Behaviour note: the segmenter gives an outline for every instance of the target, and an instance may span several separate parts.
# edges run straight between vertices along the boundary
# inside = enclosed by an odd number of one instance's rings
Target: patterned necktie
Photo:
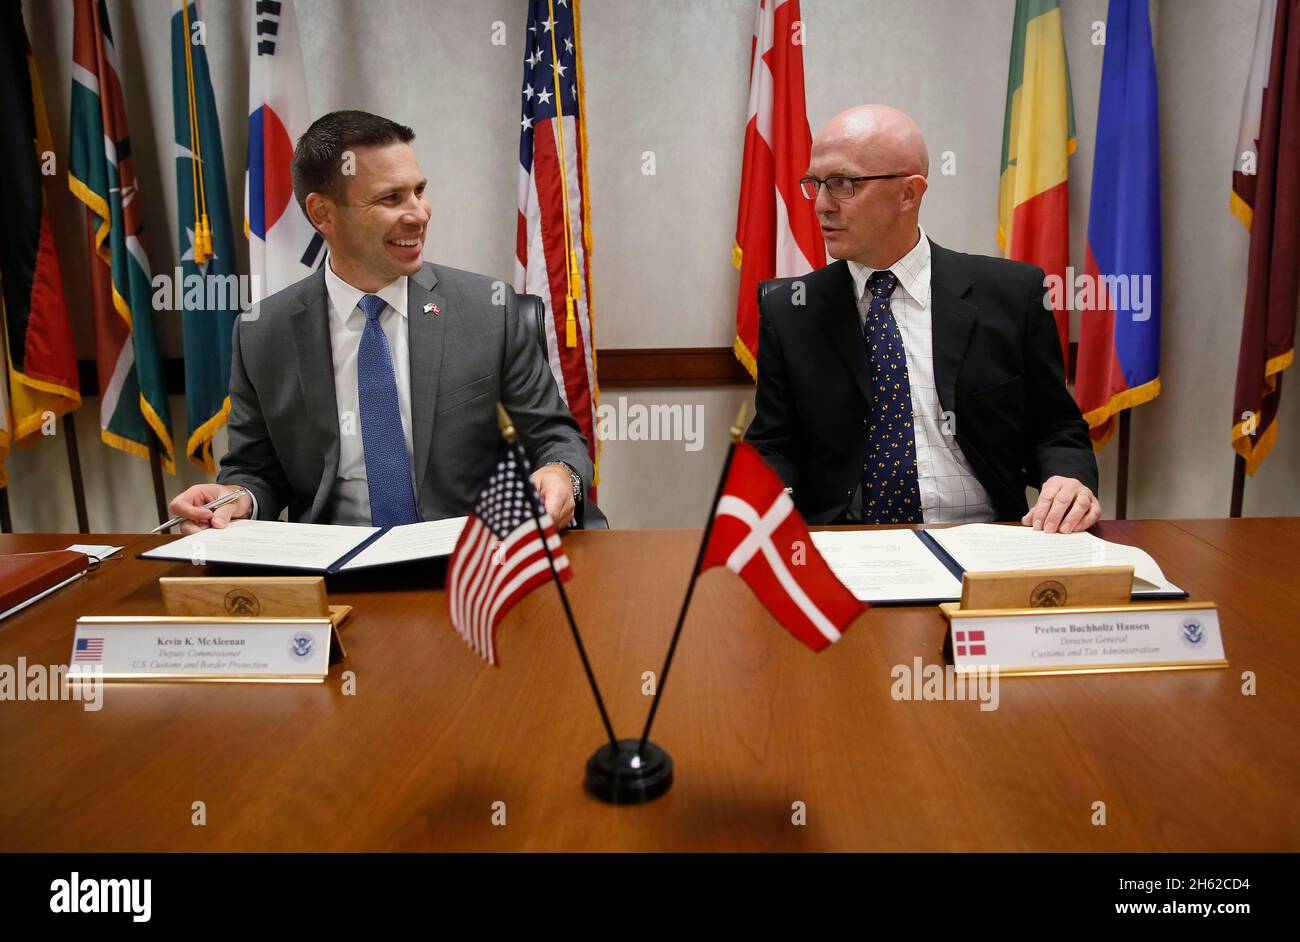
[[[391,526],[419,522],[411,479],[410,460],[407,452],[390,347],[378,319],[388,305],[381,297],[368,294],[359,299],[358,307],[367,318],[358,351],[357,374],[361,429],[372,522],[373,526]]]
[[[866,285],[870,300],[863,330],[873,395],[868,421],[869,435],[862,476],[863,500],[863,522],[870,524],[901,524],[922,522],[909,377],[902,338],[888,302],[899,282],[891,271],[875,271],[868,279]]]

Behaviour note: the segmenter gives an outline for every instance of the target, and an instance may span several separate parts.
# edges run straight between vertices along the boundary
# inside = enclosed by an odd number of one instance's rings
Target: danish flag
[[[985,634],[984,630],[971,630],[967,631],[957,630],[954,633],[955,652],[957,656],[986,656]]]
[[[798,181],[807,172],[812,138],[806,114],[803,60],[804,32],[798,0],[757,0],[751,55],[750,83],[733,265],[740,270],[736,336],[732,351],[756,380],[759,328],[758,285],[763,279],[803,275],[826,264],[825,246],[813,203],[801,195]]]
[[[788,631],[817,652],[838,640],[849,624],[867,607],[841,583],[814,546],[806,526],[780,480],[752,446],[742,442],[735,445],[725,483],[714,509],[712,529],[700,566],[700,572],[722,564],[742,577],[766,608]]]

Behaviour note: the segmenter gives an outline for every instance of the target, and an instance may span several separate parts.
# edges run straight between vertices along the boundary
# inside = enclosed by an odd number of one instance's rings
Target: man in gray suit
[[[230,380],[229,446],[216,483],[193,486],[171,501],[171,513],[183,517],[182,533],[224,526],[233,518],[277,519],[284,507],[293,522],[393,525],[467,514],[500,446],[494,405],[500,400],[511,415],[535,469],[531,477],[557,527],[563,528],[578,514],[594,472],[585,440],[562,400],[542,353],[517,312],[515,292],[501,281],[423,261],[423,244],[431,213],[409,128],[365,112],[343,111],[319,117],[298,142],[292,163],[295,197],[328,246],[328,259],[314,274],[266,299],[236,322]],[[251,493],[213,512],[201,506],[240,487]]]

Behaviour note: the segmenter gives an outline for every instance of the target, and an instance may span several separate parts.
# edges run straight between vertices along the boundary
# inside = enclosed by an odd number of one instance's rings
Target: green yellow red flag
[[[1057,275],[1064,284],[1069,257],[1068,159],[1076,147],[1074,114],[1059,0],[1016,0],[1003,136],[999,199],[998,241],[1005,257],[1039,265],[1048,276]],[[1054,312],[1060,337],[1063,361],[1068,365],[1069,319],[1065,299]]]

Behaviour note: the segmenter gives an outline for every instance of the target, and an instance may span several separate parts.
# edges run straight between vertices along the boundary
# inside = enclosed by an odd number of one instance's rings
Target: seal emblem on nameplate
[[[1066,588],[1060,581],[1048,580],[1038,584],[1033,590],[1030,597],[1030,608],[1051,608],[1065,606],[1068,596]]]
[[[229,590],[224,599],[224,608],[227,614],[236,617],[255,617],[259,614],[261,606],[256,595],[241,587]]]
[[[1183,622],[1181,626],[1181,638],[1187,646],[1194,649],[1199,648],[1205,644],[1206,637],[1202,623],[1196,619],[1192,618]]]

